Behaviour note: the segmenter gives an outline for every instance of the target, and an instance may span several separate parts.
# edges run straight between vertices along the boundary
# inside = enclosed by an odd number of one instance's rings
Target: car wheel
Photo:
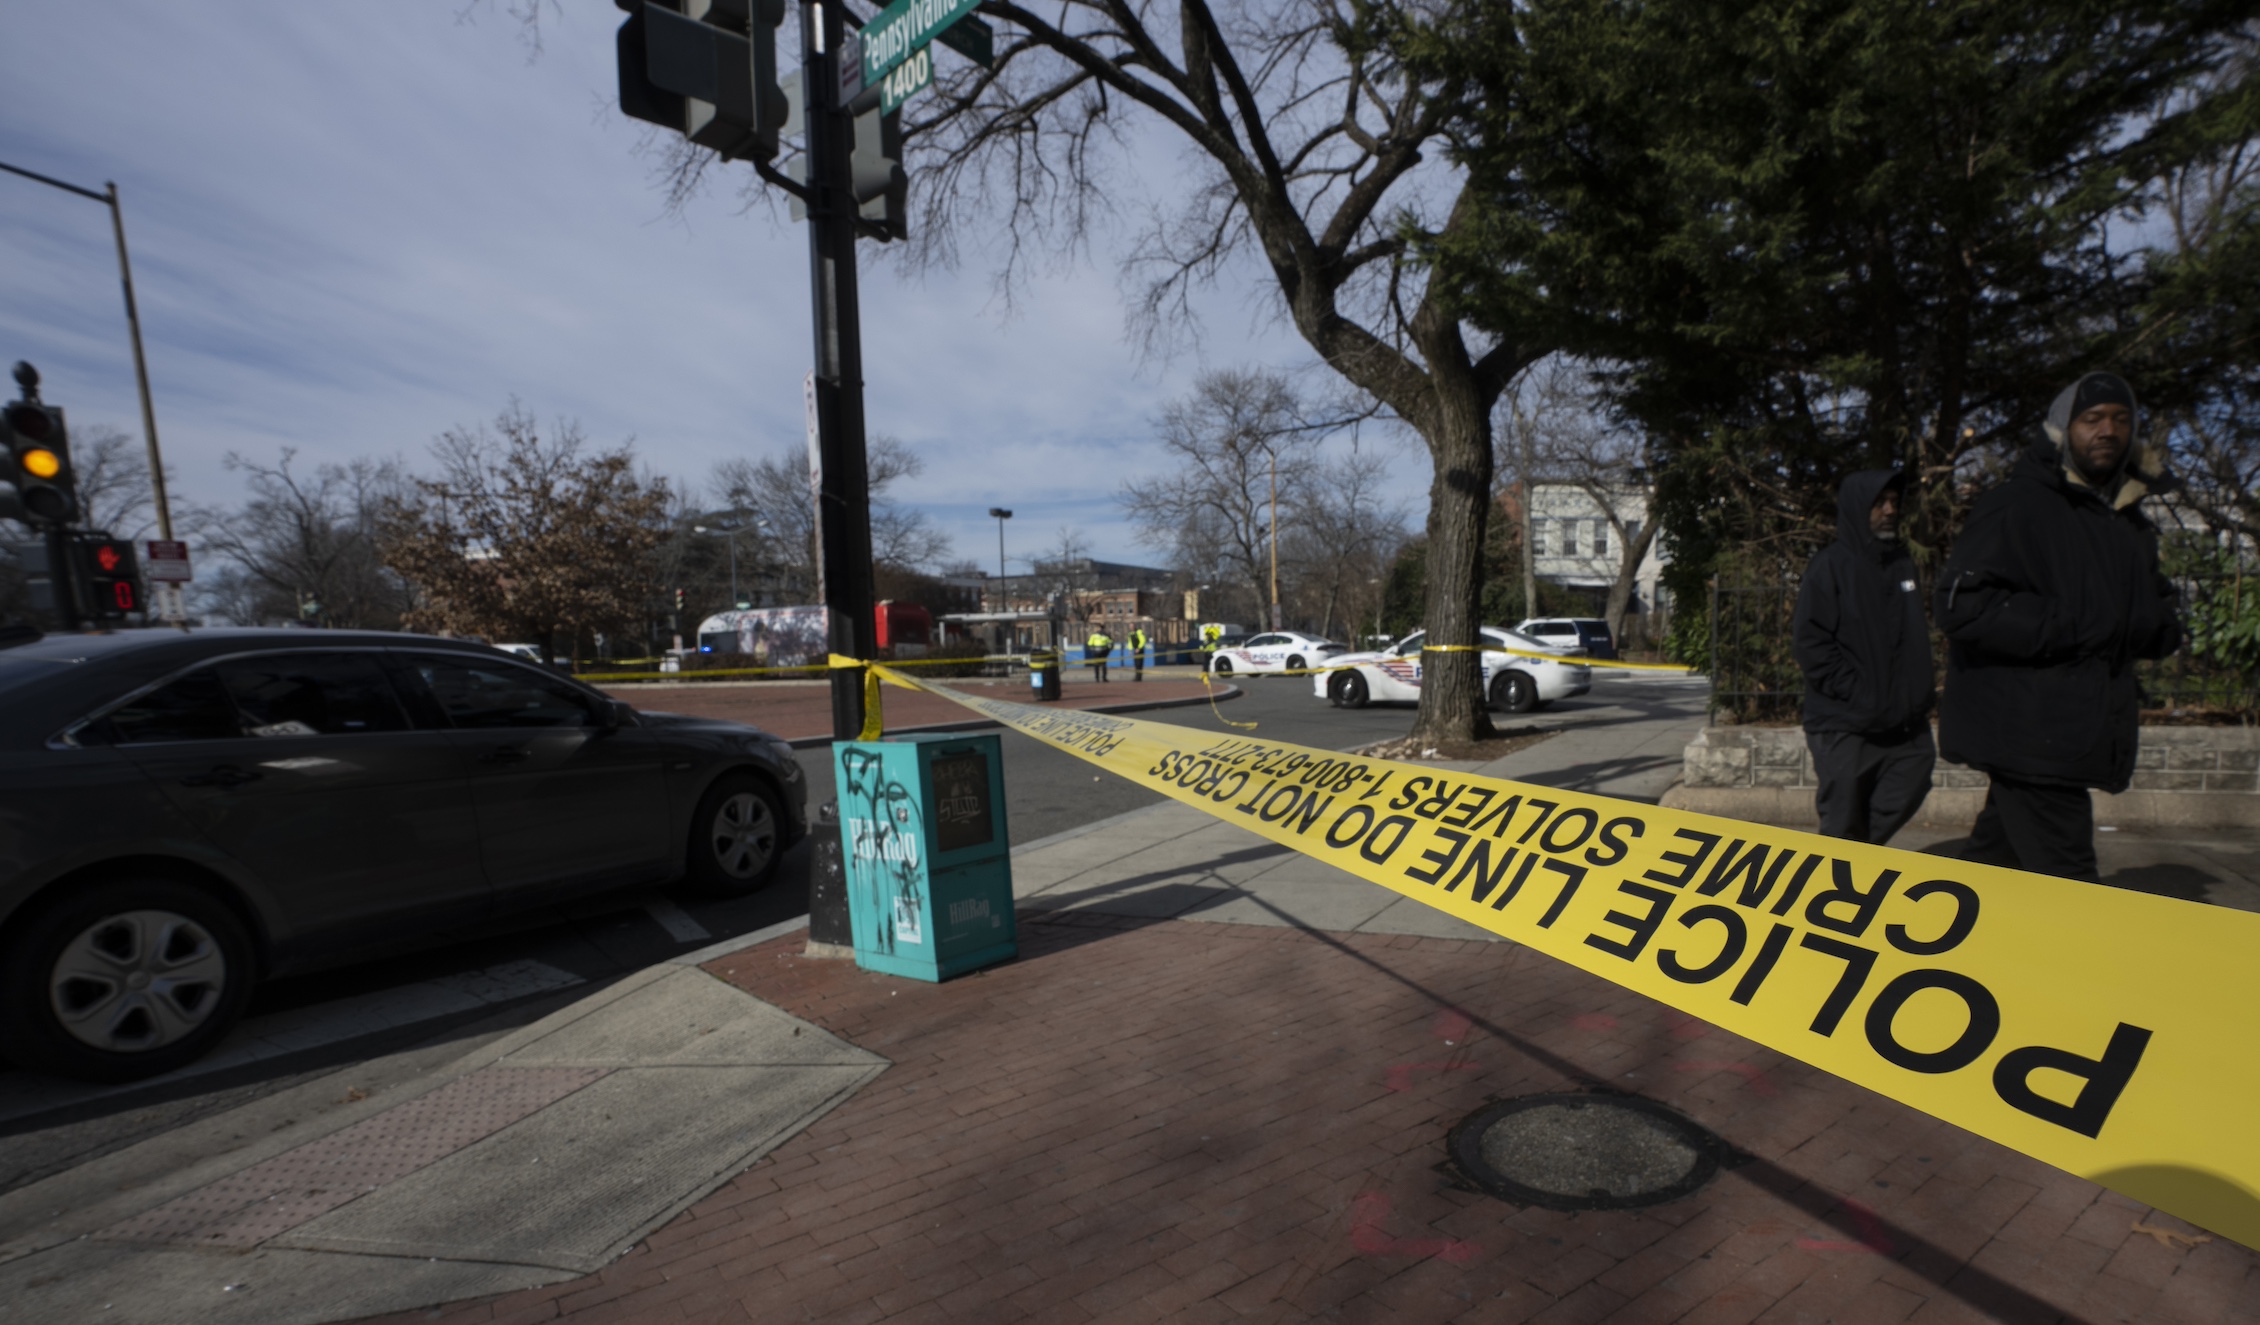
[[[1337,707],[1348,709],[1361,709],[1369,703],[1369,690],[1364,677],[1355,671],[1336,673],[1330,683],[1328,691],[1330,701]]]
[[[1490,690],[1491,705],[1513,713],[1525,713],[1533,710],[1537,704],[1535,685],[1527,674],[1516,671],[1509,671],[1501,674],[1493,680]]]
[[[720,778],[701,800],[694,815],[685,882],[693,891],[712,896],[742,896],[761,890],[773,880],[786,847],[785,817],[776,795],[763,780],[751,774],[737,773]]]
[[[1285,670],[1288,674],[1307,672],[1307,662],[1302,656],[1293,656],[1288,659]]]
[[[0,1036],[14,1060],[32,1069],[95,1082],[127,1082],[169,1071],[199,1058],[228,1033],[242,1013],[254,979],[252,945],[243,924],[225,904],[202,890],[168,878],[119,879],[71,891],[68,898],[40,913],[9,943],[0,980]]]
[[[1220,656],[1212,659],[1211,670],[1216,675],[1227,675],[1232,673],[1233,667],[1229,659]]]

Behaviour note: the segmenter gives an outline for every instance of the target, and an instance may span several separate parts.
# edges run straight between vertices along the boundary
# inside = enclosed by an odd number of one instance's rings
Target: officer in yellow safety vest
[[[1129,640],[1130,656],[1134,672],[1134,681],[1142,682],[1145,654],[1149,641],[1143,628],[1134,628]]]
[[[1086,643],[1086,661],[1093,667],[1095,681],[1105,682],[1109,657],[1115,641],[1101,628],[1094,627]]]
[[[1202,626],[1201,636],[1204,650],[1213,656],[1221,641],[1223,632],[1220,625],[1213,623]]]

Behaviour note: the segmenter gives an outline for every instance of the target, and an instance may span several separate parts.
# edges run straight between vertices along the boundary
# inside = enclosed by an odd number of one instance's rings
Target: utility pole
[[[853,120],[839,112],[839,53],[846,32],[838,4],[808,0],[800,6],[807,137],[811,287],[814,324],[815,389],[822,477],[819,494],[820,554],[834,652],[866,660],[875,654],[869,503],[855,246],[859,208],[852,191]],[[843,669],[830,672],[834,739],[857,740],[864,722],[862,669]]]
[[[1276,444],[1267,446],[1270,465],[1270,629],[1276,631],[1283,628],[1278,588],[1277,486],[1276,479]]]

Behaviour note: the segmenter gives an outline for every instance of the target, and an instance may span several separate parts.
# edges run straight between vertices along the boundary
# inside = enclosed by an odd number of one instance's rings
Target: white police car
[[[1314,693],[1343,708],[1361,708],[1371,702],[1418,701],[1421,682],[1425,632],[1415,632],[1383,651],[1334,657],[1329,663],[1335,670],[1314,677]],[[1487,648],[1482,657],[1483,682],[1489,706],[1517,713],[1528,712],[1560,699],[1582,695],[1590,691],[1592,674],[1579,655],[1533,658]],[[1530,652],[1547,652],[1536,641],[1501,628],[1488,626],[1481,629],[1487,645]]]
[[[1262,673],[1292,673],[1327,665],[1348,650],[1346,645],[1304,632],[1276,631],[1258,634],[1233,647],[1219,649],[1210,660],[1209,669],[1213,674],[1222,675],[1237,672]]]

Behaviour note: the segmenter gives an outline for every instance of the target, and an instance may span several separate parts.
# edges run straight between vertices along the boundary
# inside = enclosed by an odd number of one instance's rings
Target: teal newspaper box
[[[866,969],[935,981],[1010,959],[1017,951],[1000,740],[995,734],[930,734],[834,744],[843,863],[856,961]]]

